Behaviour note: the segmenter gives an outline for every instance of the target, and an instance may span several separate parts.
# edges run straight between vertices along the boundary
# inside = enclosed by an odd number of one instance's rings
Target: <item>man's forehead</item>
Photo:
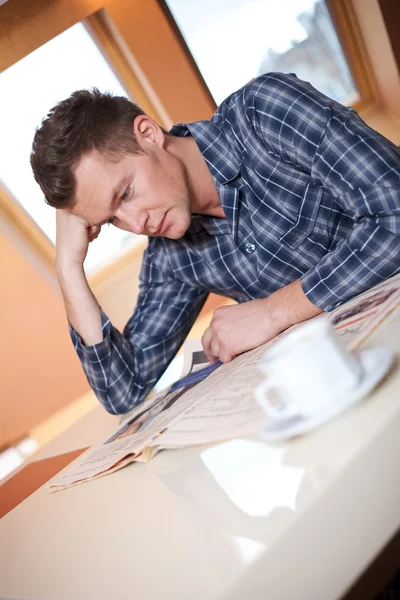
[[[86,190],[94,185],[97,185],[99,181],[108,182],[111,186],[113,183],[113,179],[119,177],[124,169],[128,157],[116,158],[113,160],[97,151],[93,151],[84,155],[80,160],[75,168],[74,172],[76,183],[77,192],[83,189]]]
[[[104,170],[106,173],[109,167],[107,159],[103,155],[96,151],[94,151],[85,154],[79,161],[74,171],[77,186],[83,187],[91,184],[98,179],[99,173]]]
[[[112,175],[110,175],[108,161],[99,153],[94,151],[83,156],[80,160],[74,171],[76,184],[74,212],[85,218],[87,211],[99,207],[104,203],[108,193],[107,182],[111,179]],[[112,184],[110,181],[108,187]],[[96,197],[96,203],[93,202]]]

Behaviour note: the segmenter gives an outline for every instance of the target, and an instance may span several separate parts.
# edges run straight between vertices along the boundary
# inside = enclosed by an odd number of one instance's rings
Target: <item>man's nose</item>
[[[119,206],[115,213],[115,217],[122,223],[132,232],[139,235],[143,233],[145,229],[146,223],[148,219],[148,212],[137,212],[129,211]]]

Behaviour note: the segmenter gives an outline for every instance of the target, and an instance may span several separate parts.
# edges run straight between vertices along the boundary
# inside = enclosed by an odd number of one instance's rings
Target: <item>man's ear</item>
[[[133,132],[139,144],[141,145],[143,144],[148,147],[149,144],[155,144],[161,147],[164,143],[164,134],[159,126],[152,118],[147,115],[139,115],[134,119],[133,126]]]

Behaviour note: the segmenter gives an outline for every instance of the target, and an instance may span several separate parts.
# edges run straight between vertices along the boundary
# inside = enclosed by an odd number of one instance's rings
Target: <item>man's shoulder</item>
[[[298,79],[294,73],[287,74],[279,72],[269,72],[260,75],[250,80],[240,88],[231,94],[221,103],[216,112],[215,115],[222,109],[236,104],[242,106],[252,102],[254,95],[260,94],[264,94],[272,95],[277,93],[284,93],[288,94],[297,92],[309,84]]]
[[[260,75],[250,80],[240,88],[232,93],[222,101],[209,121],[198,121],[188,124],[186,123],[178,123],[173,126],[170,132],[174,135],[181,136],[188,135],[189,131],[189,125],[194,129],[194,127],[207,127],[207,123],[211,122],[219,126],[228,119],[232,124],[245,113],[252,110],[257,103],[257,99],[268,100],[272,102],[277,101],[284,96],[287,99],[298,97],[314,90],[309,83],[299,80],[294,73],[269,72]]]
[[[297,89],[297,88],[308,84],[297,77],[298,76],[294,73],[272,72],[268,72],[259,75],[253,78],[238,90],[238,92],[245,90],[245,91],[249,90],[254,93],[259,90],[282,89],[280,90],[289,89]]]
[[[272,114],[277,110],[289,109],[291,105],[297,104],[308,108],[317,107],[321,108],[326,106],[330,103],[330,99],[326,98],[309,83],[297,78],[294,73],[269,72],[255,77],[225,99],[219,106],[211,119],[216,124],[229,120],[233,124],[238,122],[253,121],[261,108]]]

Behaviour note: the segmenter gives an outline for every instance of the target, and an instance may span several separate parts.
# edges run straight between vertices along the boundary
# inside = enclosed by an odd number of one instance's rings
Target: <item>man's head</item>
[[[173,151],[173,137],[160,127],[137,106],[126,98],[116,96],[93,89],[78,91],[52,108],[36,132],[32,148],[31,163],[35,178],[43,191],[47,203],[58,209],[65,209],[83,218],[91,225],[101,225],[108,222],[128,231],[177,238],[184,234],[190,223],[189,195],[186,170],[182,160]]]

